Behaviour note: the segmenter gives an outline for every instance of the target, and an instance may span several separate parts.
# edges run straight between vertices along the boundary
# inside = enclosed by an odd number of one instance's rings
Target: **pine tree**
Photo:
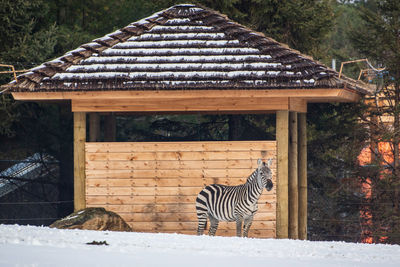
[[[241,2],[241,8],[247,15],[246,19],[248,24],[257,31],[264,32],[266,35],[276,39],[288,45],[292,48],[297,49],[302,52],[319,58],[322,56],[320,49],[325,37],[332,30],[334,15],[331,1],[323,0],[324,1],[310,0],[282,0],[284,1],[268,0],[263,1],[257,0],[249,0]]]
[[[370,146],[372,155],[372,164],[369,172],[360,173],[360,179],[370,184],[372,192],[369,203],[373,223],[369,226],[375,242],[400,243],[400,237],[400,155],[399,151],[400,139],[400,21],[400,2],[395,0],[384,0],[380,1],[366,1],[359,4],[361,18],[364,23],[352,31],[351,38],[354,44],[363,55],[387,68],[381,85],[373,98],[367,104],[368,112],[360,115],[368,127],[371,140]],[[380,149],[385,145],[386,149]]]

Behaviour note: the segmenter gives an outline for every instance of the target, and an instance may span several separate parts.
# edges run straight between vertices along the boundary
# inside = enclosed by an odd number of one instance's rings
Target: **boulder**
[[[131,227],[117,214],[100,207],[94,208],[88,208],[75,212],[68,216],[57,221],[50,225],[51,228],[66,229],[74,229],[97,230],[122,231],[132,231]]]

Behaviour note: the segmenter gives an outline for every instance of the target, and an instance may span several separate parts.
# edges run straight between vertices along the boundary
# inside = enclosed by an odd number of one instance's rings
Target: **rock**
[[[88,208],[75,212],[68,216],[64,218],[57,221],[50,225],[51,228],[66,229],[74,229],[97,230],[122,231],[132,231],[131,227],[117,214],[113,212],[108,211],[103,208],[97,207],[99,208]]]

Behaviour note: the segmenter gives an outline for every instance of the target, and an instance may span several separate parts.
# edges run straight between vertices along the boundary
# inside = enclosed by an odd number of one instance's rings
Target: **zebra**
[[[258,209],[257,202],[261,195],[264,187],[269,191],[273,188],[273,184],[271,179],[272,173],[270,168],[272,159],[269,159],[267,163],[258,158],[258,167],[247,179],[245,184],[234,186],[229,186],[217,184],[212,184],[205,187],[198,195],[196,199],[196,210],[198,221],[198,227],[197,234],[202,235],[206,226],[208,217],[210,221],[209,235],[214,236],[218,227],[219,221],[236,222],[236,235],[241,238],[242,226],[243,221],[243,236],[248,238],[248,232],[253,220],[253,218]]]

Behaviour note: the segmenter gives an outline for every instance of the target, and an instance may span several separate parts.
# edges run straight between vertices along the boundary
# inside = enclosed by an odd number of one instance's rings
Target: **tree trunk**
[[[400,184],[399,171],[400,164],[399,157],[399,140],[400,134],[399,136],[400,126],[400,106],[399,108],[400,100],[400,86],[396,84],[394,90],[395,88],[394,115],[394,121],[393,128],[394,126],[393,145],[393,176],[396,181],[394,181],[394,209],[397,210],[399,209],[399,188]]]
[[[242,120],[242,116],[240,115],[230,115],[228,116],[229,134],[229,140],[233,141],[236,140],[240,140],[243,131],[242,126],[243,125]]]
[[[58,17],[57,19],[58,25],[61,25],[65,23],[66,19],[66,6],[64,4],[60,3],[57,6],[59,7],[58,12]]]
[[[111,113],[111,114],[105,116],[105,120],[104,127],[105,127],[104,132],[104,141],[107,142],[115,142],[116,140],[116,119],[115,114]]]

